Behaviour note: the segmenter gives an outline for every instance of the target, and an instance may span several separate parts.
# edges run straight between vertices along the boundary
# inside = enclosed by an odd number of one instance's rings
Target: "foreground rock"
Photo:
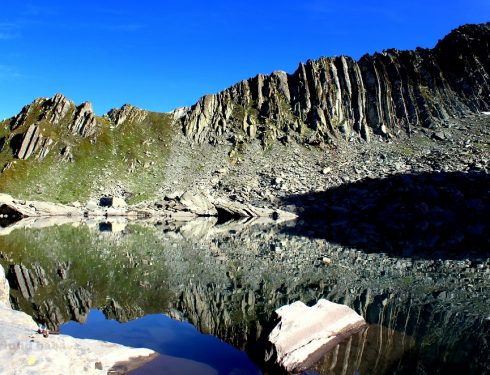
[[[78,339],[63,335],[50,335],[46,338],[36,332],[38,327],[31,317],[23,312],[12,310],[8,299],[9,287],[5,277],[4,270],[0,266],[0,340],[4,346],[0,354],[0,374],[69,374],[100,374],[107,373],[114,367],[120,368],[122,362],[127,370],[140,366],[157,356],[152,350],[131,348],[111,343],[94,340]]]
[[[300,301],[278,308],[275,313],[279,316],[280,321],[269,335],[269,341],[273,346],[277,364],[290,372],[300,372],[310,367],[327,352],[333,348],[343,340],[360,330],[366,324],[363,318],[347,306],[320,299],[316,305],[309,307]]]
[[[46,202],[34,201],[30,201],[15,199],[9,195],[0,193],[0,214],[9,216],[18,217],[58,216],[83,216],[83,211],[78,207]]]

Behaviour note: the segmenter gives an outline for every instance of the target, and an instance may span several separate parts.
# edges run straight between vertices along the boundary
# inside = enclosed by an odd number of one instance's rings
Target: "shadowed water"
[[[381,179],[367,179],[329,189],[325,191],[285,197],[282,202],[287,205],[293,205],[299,208],[299,219],[296,226],[285,228],[288,234],[324,239],[348,247],[354,247],[367,252],[383,252],[396,256],[430,259],[487,259],[490,255],[490,176],[483,172],[448,172],[446,173],[427,173],[396,175]]]

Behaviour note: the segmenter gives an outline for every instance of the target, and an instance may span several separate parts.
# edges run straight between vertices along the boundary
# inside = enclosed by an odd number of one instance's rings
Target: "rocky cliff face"
[[[347,150],[351,158],[365,146],[371,150],[390,148],[384,140],[397,137],[400,153],[411,160],[413,144],[420,149],[420,160],[425,159],[428,139],[432,141],[429,148],[438,148],[441,143],[451,155],[461,154],[459,150],[474,151],[475,159],[488,147],[486,115],[466,125],[472,118],[458,119],[477,112],[490,110],[490,24],[464,26],[450,33],[433,48],[410,51],[389,50],[355,60],[345,56],[308,61],[292,74],[277,72],[248,79],[220,93],[203,97],[191,108],[180,108],[171,114],[150,112],[128,105],[96,117],[89,102],[77,105],[60,94],[35,100],[16,116],[0,123],[0,191],[25,199],[67,202],[84,201],[104,195],[122,196],[134,203],[163,197],[166,193],[197,188],[206,191],[214,190],[249,201],[256,199],[273,201],[274,194],[324,188],[329,168],[319,168],[324,174],[314,181],[309,180],[315,165],[325,165],[324,144],[333,143],[338,152]],[[315,161],[300,148],[293,157],[297,163],[286,166],[286,154],[294,149],[292,141],[297,145],[320,145],[314,150],[318,155]],[[277,144],[279,159],[266,154],[257,165],[261,146],[268,145]],[[354,168],[366,167],[364,155]],[[336,170],[346,163],[336,161],[331,167]],[[487,165],[487,156],[475,164]],[[270,181],[287,181],[290,187]],[[340,177],[345,177],[346,167]]]
[[[451,32],[432,49],[417,49],[413,51],[400,51],[392,49],[372,55],[366,55],[357,61],[345,56],[312,60],[300,64],[298,69],[292,74],[279,71],[245,80],[217,94],[204,96],[180,119],[184,133],[198,142],[209,141],[213,144],[225,134],[236,133],[252,139],[258,138],[265,144],[275,139],[286,141],[292,137],[300,141],[312,144],[332,141],[339,137],[361,137],[368,141],[372,133],[384,136],[392,136],[401,131],[410,134],[413,127],[429,127],[453,117],[460,117],[471,112],[488,110],[490,106],[490,57],[489,53],[490,35],[490,23],[478,25],[465,25]]]
[[[37,99],[32,103],[25,106],[19,114],[11,119],[8,125],[8,133],[4,139],[4,144],[9,145],[14,158],[24,160],[31,157],[41,160],[45,158],[51,150],[54,143],[59,143],[59,154],[63,154],[62,150],[67,147],[61,138],[68,135],[86,138],[94,136],[100,126],[90,103],[86,102],[78,106],[61,94],[57,94],[51,98],[43,98]]]

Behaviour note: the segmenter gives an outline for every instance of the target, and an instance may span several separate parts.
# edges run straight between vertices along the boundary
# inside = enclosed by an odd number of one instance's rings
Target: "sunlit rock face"
[[[314,144],[331,141],[340,136],[353,133],[369,141],[371,134],[394,136],[401,131],[409,134],[414,127],[429,127],[452,117],[460,117],[472,112],[489,110],[490,85],[487,78],[490,69],[488,46],[490,35],[489,24],[463,26],[451,32],[432,49],[418,48],[414,51],[400,51],[391,49],[372,55],[366,55],[357,61],[345,56],[312,60],[300,64],[297,70],[292,74],[279,71],[245,80],[217,94],[204,96],[180,119],[185,133],[199,142],[207,141],[216,142],[225,135],[239,131],[251,139],[259,138],[265,145],[276,139],[295,139]]]

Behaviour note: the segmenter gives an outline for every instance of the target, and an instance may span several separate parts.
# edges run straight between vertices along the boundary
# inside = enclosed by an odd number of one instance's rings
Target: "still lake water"
[[[490,264],[487,258],[464,260],[449,259],[441,260],[429,257],[409,258],[381,253],[368,253],[329,242],[316,236],[298,235],[293,223],[278,225],[231,223],[220,225],[210,219],[178,225],[158,223],[68,223],[51,226],[43,222],[0,231],[0,262],[6,270],[12,289],[13,305],[54,329],[78,337],[102,339],[129,345],[152,348],[163,356],[153,366],[154,373],[256,374],[267,371],[255,356],[255,364],[249,356],[264,333],[274,310],[284,304],[299,300],[311,305],[322,298],[349,305],[365,317],[370,325],[326,355],[309,373],[328,374],[486,374],[490,370]]]
[[[154,314],[135,319],[125,323],[121,323],[114,320],[108,320],[100,310],[92,309],[84,323],[70,322],[63,324],[60,328],[60,332],[74,337],[95,339],[113,342],[133,347],[145,347],[165,355],[157,369],[162,373],[162,367],[166,365],[165,372],[182,373],[186,371],[203,374],[207,373],[214,374],[260,374],[261,372],[245,353],[211,335],[202,334],[191,324],[174,320],[162,314]]]

